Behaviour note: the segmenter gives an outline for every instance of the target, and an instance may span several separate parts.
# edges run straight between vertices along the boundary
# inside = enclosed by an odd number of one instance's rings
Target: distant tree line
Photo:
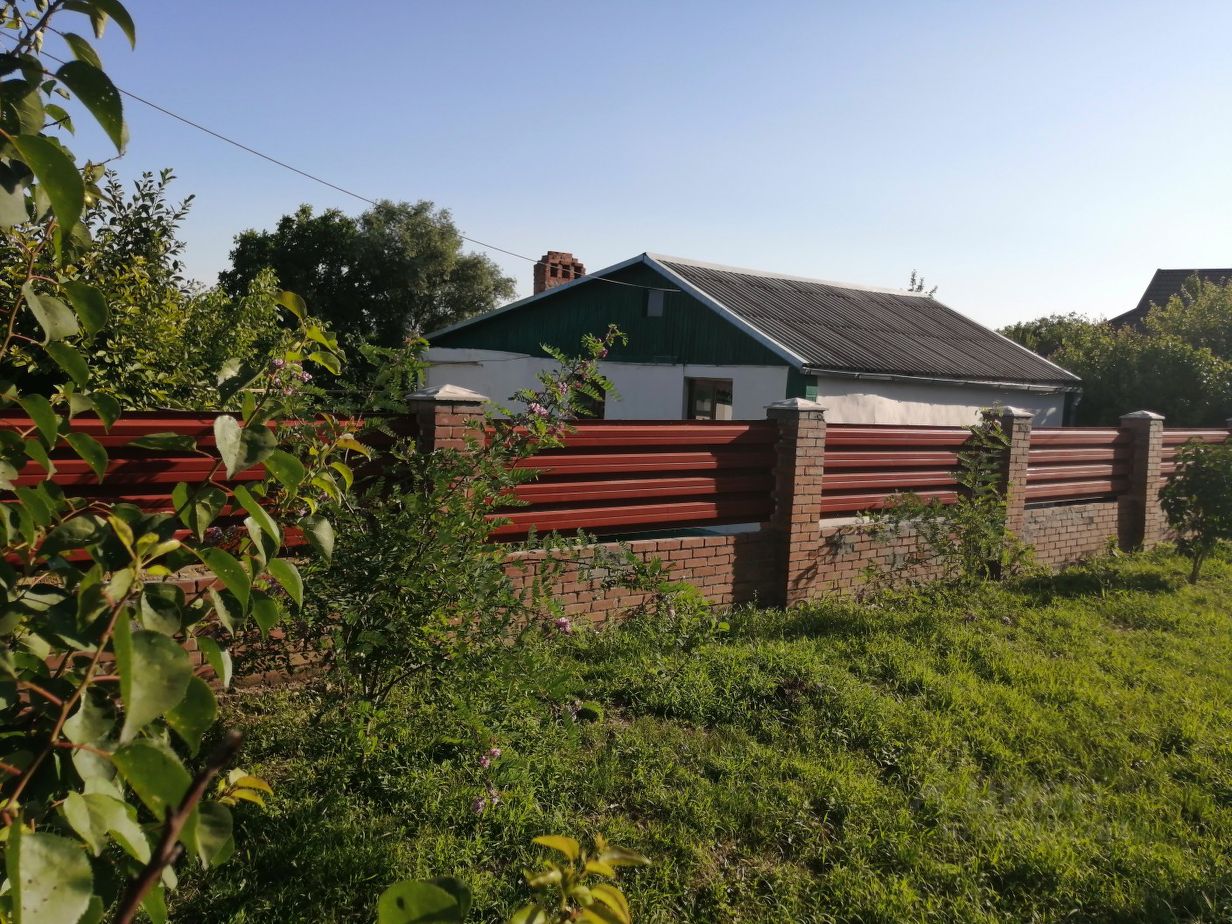
[[[1083,378],[1083,395],[1074,419],[1077,425],[1111,425],[1125,412],[1143,409],[1159,412],[1174,426],[1221,426],[1232,413],[1232,285],[1206,281],[1195,276],[1186,281],[1181,292],[1163,305],[1154,306],[1139,324],[1114,327],[1107,322],[1074,313],[1052,315],[1006,327],[1000,332]]]

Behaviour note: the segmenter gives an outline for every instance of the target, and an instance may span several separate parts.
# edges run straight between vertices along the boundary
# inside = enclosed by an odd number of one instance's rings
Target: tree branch
[[[235,756],[242,742],[241,732],[230,730],[225,733],[222,742],[193,781],[178,807],[165,818],[160,840],[149,861],[138,876],[130,884],[116,912],[115,924],[132,924],[145,897],[160,879],[163,869],[174,862],[179,851],[179,837],[190,816],[200,802],[213,779]]]

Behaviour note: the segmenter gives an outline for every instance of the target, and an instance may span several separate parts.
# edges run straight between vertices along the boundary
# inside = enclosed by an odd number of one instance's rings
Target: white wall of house
[[[837,423],[856,423],[966,426],[977,422],[980,409],[998,405],[1019,407],[1032,411],[1037,426],[1060,426],[1066,397],[1062,392],[1047,394],[986,386],[963,386],[838,378],[819,378],[817,400],[827,409],[826,420]],[[785,397],[787,385],[786,366],[731,366],[615,363],[600,362],[600,371],[612,380],[619,397],[609,397],[605,416],[609,419],[682,419],[687,377],[732,380],[733,420],[764,419],[766,406]],[[555,365],[551,359],[501,351],[434,347],[427,350],[429,386],[451,384],[466,387],[503,404],[518,388],[535,386],[537,372]]]
[[[732,419],[764,419],[766,405],[782,399],[786,392],[787,368],[780,366],[721,366],[686,364],[638,364],[601,361],[599,370],[613,382],[617,395],[609,397],[606,406],[606,419],[681,419],[684,413],[686,378],[728,379],[732,381]],[[473,389],[501,404],[521,387],[534,387],[536,372],[554,366],[551,359],[489,350],[432,347],[428,351],[428,386],[451,384]]]
[[[1048,394],[988,386],[962,386],[839,378],[819,378],[817,401],[827,409],[827,422],[842,423],[966,426],[977,423],[981,409],[996,406],[1012,406],[1032,411],[1035,426],[1062,426],[1066,394],[1059,391]]]

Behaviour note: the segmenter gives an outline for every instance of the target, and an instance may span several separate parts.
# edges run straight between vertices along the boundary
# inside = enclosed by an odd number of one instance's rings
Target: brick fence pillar
[[[1150,549],[1163,540],[1166,533],[1166,520],[1159,502],[1160,473],[1163,451],[1164,416],[1150,411],[1138,411],[1123,416],[1120,422],[1122,431],[1129,434],[1131,442],[1131,454],[1128,490],[1119,498],[1118,515],[1118,541],[1123,550]]]
[[[463,387],[445,384],[417,390],[407,396],[410,413],[416,420],[418,427],[417,445],[420,452],[428,452],[440,448],[465,449],[467,433],[474,433],[482,418],[487,397]]]
[[[778,424],[777,459],[775,471],[775,510],[771,526],[777,533],[783,588],[782,603],[790,606],[807,600],[817,577],[821,548],[820,507],[824,462],[826,427],[823,406],[809,399],[793,398],[771,404],[766,415]]]
[[[1010,407],[1005,407],[989,412],[986,416],[999,422],[1009,442],[1003,469],[1004,486],[1006,501],[1006,528],[1015,535],[1020,535],[1024,526],[1029,453],[1033,414],[1026,410]]]

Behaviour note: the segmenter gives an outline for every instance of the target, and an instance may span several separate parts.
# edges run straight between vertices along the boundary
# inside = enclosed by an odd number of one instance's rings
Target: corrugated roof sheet
[[[696,263],[678,258],[652,256],[654,260],[804,360],[804,366],[820,369],[985,381],[991,380],[1033,384],[1075,384],[1078,379],[1051,363],[929,297],[904,291],[871,289]]]
[[[1185,281],[1196,274],[1206,282],[1223,284],[1232,279],[1232,268],[1200,268],[1196,269],[1157,269],[1136,307],[1129,311],[1110,320],[1110,324],[1115,327],[1140,324],[1152,307],[1165,305],[1173,296],[1179,294]]]

